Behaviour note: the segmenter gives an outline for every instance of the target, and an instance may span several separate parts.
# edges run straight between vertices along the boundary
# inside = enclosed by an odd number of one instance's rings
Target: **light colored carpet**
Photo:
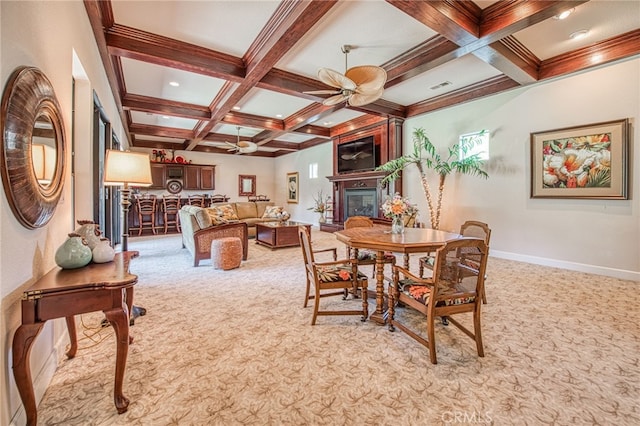
[[[474,342],[454,327],[436,327],[438,365],[430,364],[427,350],[400,331],[392,332],[372,322],[361,323],[358,316],[320,317],[316,326],[310,326],[311,308],[303,309],[304,275],[299,247],[272,251],[250,242],[249,257],[238,270],[215,271],[208,260],[193,268],[190,255],[181,246],[179,236],[131,239],[129,248],[142,254],[130,267],[139,277],[134,301],[149,310],[131,329],[136,341],[130,347],[125,380],[125,394],[131,401],[128,412],[118,415],[112,402],[115,342],[110,326],[99,333],[105,339],[99,345],[85,338],[75,360],[63,360],[38,410],[40,424],[91,425],[424,425],[475,423],[510,425],[640,424],[640,308],[638,303],[639,283],[489,258],[487,290],[488,304],[483,306],[484,358],[477,358]],[[331,234],[312,232],[317,246],[336,245],[344,252]],[[88,327],[97,327],[102,317],[98,312],[81,318]],[[337,299],[325,303],[341,304],[361,302]],[[400,315],[409,316],[408,309],[399,309]]]

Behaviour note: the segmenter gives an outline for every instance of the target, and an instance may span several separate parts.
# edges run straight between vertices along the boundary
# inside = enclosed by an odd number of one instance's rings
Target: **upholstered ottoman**
[[[226,237],[212,240],[211,247],[211,259],[213,267],[217,269],[229,270],[239,267],[241,263],[243,252],[242,241],[237,237]]]

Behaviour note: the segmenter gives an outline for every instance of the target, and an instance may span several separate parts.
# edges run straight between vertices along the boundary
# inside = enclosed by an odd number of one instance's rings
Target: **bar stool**
[[[205,196],[203,195],[189,195],[188,197],[188,201],[190,205],[198,206],[201,207],[205,207]]]
[[[139,237],[142,233],[143,229],[146,227],[150,228],[155,235],[156,233],[155,211],[156,207],[156,195],[144,195],[146,196],[136,198],[136,203],[138,214],[139,223],[138,234]]]
[[[163,195],[162,200],[162,207],[164,223],[164,233],[166,234],[168,231],[169,225],[173,225],[178,232],[181,232],[179,217],[180,203],[180,197],[177,195]]]

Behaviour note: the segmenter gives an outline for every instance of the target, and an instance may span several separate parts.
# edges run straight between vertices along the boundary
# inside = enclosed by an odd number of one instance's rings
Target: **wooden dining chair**
[[[352,289],[359,289],[365,295],[367,291],[368,281],[366,276],[358,271],[357,264],[354,259],[345,259],[326,262],[316,262],[308,228],[301,225],[298,229],[299,239],[305,265],[306,289],[304,307],[307,307],[309,300],[314,300],[314,310],[311,325],[315,325],[318,316],[339,315],[361,315],[361,320],[365,321],[368,316],[368,304],[367,297],[362,297],[362,310],[320,310],[320,299],[332,296],[343,296],[345,290]],[[311,286],[313,286],[313,294],[311,294]]]
[[[461,238],[447,241],[436,253],[432,276],[427,278],[420,277],[403,267],[394,265],[393,270],[393,280],[389,287],[388,323],[390,331],[395,331],[395,326],[429,349],[430,359],[433,364],[437,363],[435,340],[435,319],[439,317],[448,318],[449,322],[458,328],[475,341],[478,357],[484,357],[481,329],[481,297],[483,293],[488,249],[483,239],[473,238]],[[396,318],[396,308],[401,306],[408,307],[416,310],[426,317],[426,330],[417,331]],[[463,313],[472,313],[473,332],[452,317]],[[477,261],[469,262],[465,258],[471,254]],[[421,320],[416,324],[425,324]],[[401,281],[400,274],[405,277]]]
[[[482,222],[470,220],[463,223],[460,228],[459,234],[465,237],[473,237],[483,239],[488,247],[490,242],[491,230],[487,224]],[[434,253],[428,253],[428,255],[420,258],[419,261],[419,275],[423,278],[425,269],[433,269],[433,266],[435,259]],[[483,287],[482,300],[485,305],[487,302],[486,295]],[[470,256],[468,260],[473,261],[473,256]]]

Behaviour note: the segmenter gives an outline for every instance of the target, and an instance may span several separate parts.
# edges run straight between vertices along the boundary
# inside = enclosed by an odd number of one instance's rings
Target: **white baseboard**
[[[68,341],[67,334],[63,334],[59,340],[56,343],[43,366],[33,379],[33,386],[36,403],[36,406],[38,406],[44,395],[57,369],[60,354],[64,353]],[[18,426],[27,424],[26,412],[24,406],[21,404],[11,420],[10,426]]]
[[[570,270],[587,273],[612,277],[627,280],[640,281],[640,272],[591,265],[572,262],[519,254],[491,249],[490,256],[509,260],[518,261],[545,266],[553,267]]]

